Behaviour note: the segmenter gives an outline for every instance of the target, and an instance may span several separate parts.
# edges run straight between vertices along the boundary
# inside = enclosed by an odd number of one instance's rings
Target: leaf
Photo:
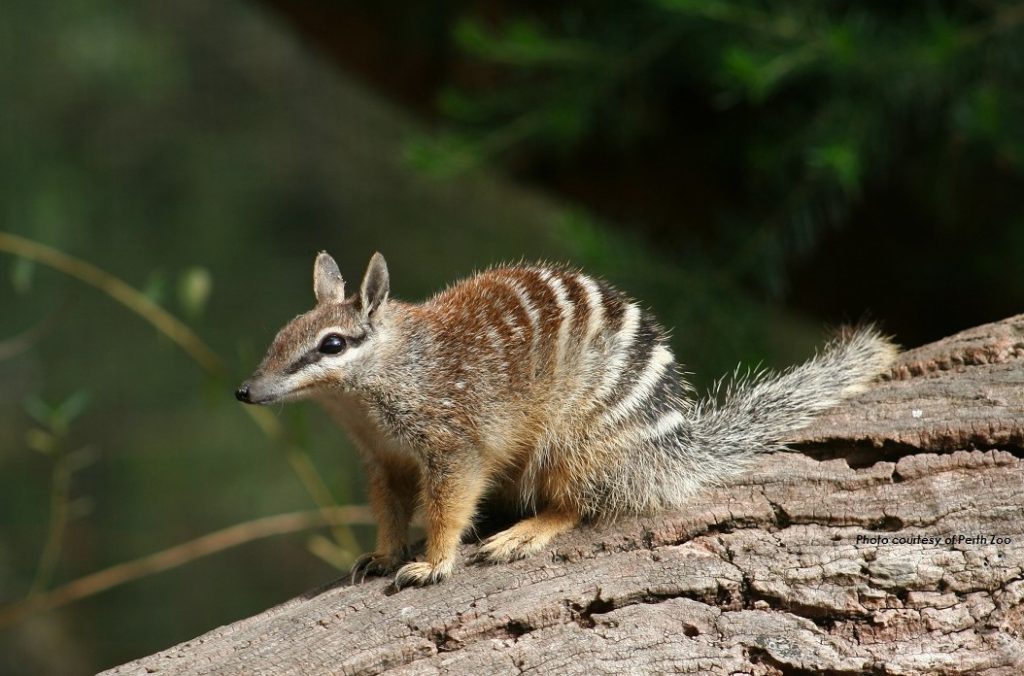
[[[753,51],[745,47],[733,46],[723,52],[722,67],[725,79],[742,89],[747,97],[755,103],[762,103],[787,80],[815,61],[819,55],[817,47],[811,43],[776,53],[762,53]]]
[[[726,50],[723,55],[722,66],[727,79],[733,81],[735,85],[744,90],[748,98],[758,102],[764,99],[771,84],[766,78],[766,74],[753,53],[744,48],[734,46]]]
[[[846,143],[835,143],[812,149],[810,161],[811,165],[817,168],[822,169],[833,177],[846,192],[855,192],[859,188],[861,176],[861,165],[860,158],[855,148]]]
[[[198,317],[204,309],[211,294],[213,282],[211,273],[207,268],[196,266],[188,269],[181,273],[178,282],[178,300],[184,312],[191,317]]]
[[[71,395],[54,410],[54,416],[65,429],[68,426],[83,413],[88,404],[90,396],[86,390],[79,390]]]
[[[585,42],[564,38],[554,38],[544,34],[535,22],[521,19],[510,22],[500,31],[487,31],[479,21],[466,17],[458,21],[453,31],[454,41],[463,51],[479,58],[508,65],[525,66],[591,66],[605,59],[599,50]]]
[[[57,442],[56,438],[48,432],[39,428],[32,428],[26,432],[25,439],[26,445],[33,450],[46,455],[52,454]]]
[[[65,461],[69,472],[74,473],[79,471],[95,463],[99,458],[98,448],[91,444],[68,453],[65,457]]]
[[[11,278],[12,284],[16,292],[20,294],[27,294],[31,289],[36,267],[35,262],[25,258],[17,258],[14,262],[11,273]]]
[[[31,395],[24,400],[23,404],[26,411],[36,422],[48,428],[52,427],[52,421],[54,414],[54,409],[42,399],[35,395]]]

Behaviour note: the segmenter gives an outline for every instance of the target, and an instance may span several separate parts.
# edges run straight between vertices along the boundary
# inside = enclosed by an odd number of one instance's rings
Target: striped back
[[[684,423],[683,413],[691,406],[686,396],[688,387],[679,375],[664,331],[649,312],[606,283],[565,267],[495,267],[446,289],[422,306],[433,318],[448,357],[458,361],[459,372],[479,372],[487,376],[455,384],[499,390],[480,393],[482,400],[504,402],[497,411],[482,406],[482,424],[497,421],[502,437],[515,436],[529,454],[521,484],[526,502],[533,502],[538,477],[564,463],[567,472],[584,473],[596,463],[620,462],[624,448],[664,440]],[[515,431],[499,423],[518,412],[525,418]]]

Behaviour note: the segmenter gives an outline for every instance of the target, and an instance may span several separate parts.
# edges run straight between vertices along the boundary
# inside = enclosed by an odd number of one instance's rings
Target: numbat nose
[[[235,391],[235,395],[237,400],[247,403],[251,403],[250,392],[248,384],[243,384]]]

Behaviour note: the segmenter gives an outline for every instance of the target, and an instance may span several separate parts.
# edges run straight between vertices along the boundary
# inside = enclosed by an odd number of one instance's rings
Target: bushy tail
[[[719,383],[709,396],[695,403],[680,402],[682,408],[659,419],[656,426],[670,431],[624,442],[629,446],[621,461],[604,467],[604,472],[588,479],[595,488],[578,491],[591,499],[580,507],[583,513],[649,512],[686,505],[693,494],[704,486],[722,483],[743,471],[751,458],[768,451],[781,450],[796,431],[813,421],[814,417],[840,402],[843,398],[865,389],[870,381],[887,370],[897,354],[897,347],[871,326],[840,335],[811,360],[778,373],[764,372],[735,376]]]
[[[727,478],[742,469],[746,460],[760,453],[784,448],[786,439],[795,431],[807,425],[815,416],[840,402],[843,398],[864,390],[869,382],[889,368],[898,351],[897,347],[873,327],[868,326],[841,335],[825,346],[823,351],[807,362],[778,373],[764,372],[734,377],[731,381],[721,382],[712,394],[695,405],[690,420],[694,446],[705,451],[711,466],[704,476]]]

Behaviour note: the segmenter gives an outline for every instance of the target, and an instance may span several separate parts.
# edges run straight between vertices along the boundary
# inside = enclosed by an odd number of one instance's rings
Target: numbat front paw
[[[401,567],[396,574],[394,583],[397,589],[410,586],[423,586],[443,581],[451,576],[454,562],[450,559],[435,565],[422,561],[411,562]]]

